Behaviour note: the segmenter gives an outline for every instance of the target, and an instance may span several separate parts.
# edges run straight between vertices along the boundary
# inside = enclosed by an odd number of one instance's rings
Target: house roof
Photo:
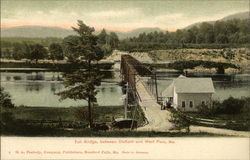
[[[172,84],[162,92],[162,96],[167,97],[173,96],[174,88],[176,93],[214,93],[214,88],[213,83],[211,78],[189,78],[181,75],[181,76],[177,77],[179,78],[174,79]]]
[[[172,86],[174,86],[172,82],[162,93],[162,97],[173,97],[173,91],[174,93],[173,89],[174,87]]]

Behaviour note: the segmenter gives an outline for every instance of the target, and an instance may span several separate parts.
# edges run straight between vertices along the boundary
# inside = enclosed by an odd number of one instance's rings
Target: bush
[[[212,108],[207,109],[214,114],[242,114],[248,116],[249,116],[250,108],[250,97],[244,98],[240,98],[242,99],[230,97],[227,99],[226,99],[222,102],[217,101],[213,101],[212,106]]]
[[[182,129],[186,129],[186,133],[187,131],[189,134],[190,130],[191,121],[186,114],[181,112],[182,111],[176,110],[172,110],[171,113],[171,117],[169,121],[173,123],[174,123],[175,129],[179,129],[178,130]]]
[[[223,107],[222,110],[224,113],[229,114],[237,114],[241,113],[241,111],[245,103],[244,100],[240,99],[232,98],[234,97],[229,97],[229,98],[223,101],[222,106]]]
[[[201,106],[197,106],[198,113],[206,117],[214,116],[216,112],[216,108],[212,107],[210,107],[212,108],[208,107],[208,105],[199,105]]]

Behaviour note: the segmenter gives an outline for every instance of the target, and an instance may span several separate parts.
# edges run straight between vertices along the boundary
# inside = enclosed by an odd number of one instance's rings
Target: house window
[[[182,101],[182,107],[185,107],[185,101]]]
[[[202,101],[201,105],[202,104],[203,107],[205,105],[205,101]]]
[[[173,102],[173,97],[169,97],[169,101],[172,102]]]
[[[193,101],[190,101],[189,103],[189,107],[191,107],[192,109],[193,105]]]

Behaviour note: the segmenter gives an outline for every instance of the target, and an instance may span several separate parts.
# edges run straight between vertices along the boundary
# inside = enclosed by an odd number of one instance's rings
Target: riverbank
[[[23,59],[23,60],[4,59],[1,59],[1,71],[9,70],[18,68],[20,71],[23,67],[24,68],[31,70],[37,70],[37,69],[49,71],[68,71],[68,70],[77,68],[78,66],[73,65],[64,60],[59,61],[43,60],[39,60],[37,63],[33,61]],[[98,67],[103,70],[109,70],[113,68],[114,62],[110,61],[106,61],[104,60],[97,63]]]
[[[1,125],[5,123],[5,119],[9,122],[7,127],[0,126],[2,127],[1,136],[31,136],[35,137],[37,136],[42,137],[46,136],[55,137],[223,137],[227,135],[213,133],[199,132],[185,133],[187,132],[157,132],[149,131],[123,130],[111,129],[107,131],[97,130],[92,130],[86,127],[87,122],[85,120],[81,121],[82,120],[77,119],[76,112],[80,107],[63,108],[47,107],[16,107],[9,110],[6,114],[2,115],[3,120]],[[124,111],[123,106],[102,106],[98,107],[95,107],[95,123],[111,123],[113,118],[123,117]],[[67,127],[63,127],[67,123],[69,123]]]
[[[225,67],[225,73],[229,74],[242,73],[250,73],[250,65],[249,53],[250,53],[248,48],[226,48],[224,49],[174,49],[158,50],[154,50],[146,52],[130,52],[115,50],[113,52],[110,56],[105,59],[110,61],[121,62],[121,56],[127,54],[132,56],[143,63],[150,65],[157,70],[162,69],[174,69],[168,66],[171,63],[179,61],[187,62],[192,61],[202,61],[212,63],[217,65],[226,63],[232,66],[238,66],[236,67]],[[211,67],[200,65],[190,68],[191,65],[184,70],[190,73],[214,73],[218,72],[218,66]]]
[[[200,61],[207,61],[223,63],[227,63],[229,62],[235,65],[240,67],[240,69],[234,69],[230,68],[225,71],[227,73],[245,72],[249,72],[250,70],[250,63],[249,54],[250,52],[248,48],[226,48],[224,49],[176,49],[160,50],[156,50],[148,52],[148,56],[151,57],[154,62],[166,62],[185,61],[189,61],[193,60]],[[199,66],[195,68],[188,71],[191,72],[210,72],[214,73],[216,70],[213,68],[205,68]]]

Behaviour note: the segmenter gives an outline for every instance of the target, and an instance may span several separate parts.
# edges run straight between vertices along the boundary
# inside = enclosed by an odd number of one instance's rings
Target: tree
[[[101,45],[103,45],[107,44],[108,34],[107,34],[105,29],[104,28],[98,36],[98,38],[97,43]]]
[[[31,45],[31,49],[30,58],[32,60],[36,60],[36,64],[37,63],[39,59],[43,59],[47,57],[48,52],[46,48],[45,49],[42,45],[38,44],[33,44],[35,45]]]
[[[57,43],[53,43],[49,46],[50,58],[51,59],[54,61],[55,60],[63,60],[64,56],[63,55],[63,51],[61,45]]]
[[[24,45],[21,43],[14,43],[13,46],[13,58],[17,60],[19,60],[23,58],[24,58],[25,53],[24,49]]]
[[[2,53],[1,57],[4,58],[8,58],[8,59],[12,58],[12,54],[9,48],[5,49],[5,50],[1,48],[1,53]]]
[[[217,35],[216,40],[217,43],[228,43],[228,39],[226,35],[222,34],[218,34],[220,35]]]
[[[203,36],[205,41],[205,43],[213,43],[214,41],[214,32],[213,25],[206,22],[204,22],[200,24],[199,28],[200,32]]]
[[[110,32],[110,44],[111,48],[117,48],[119,43],[119,40],[117,34],[114,32]]]
[[[92,109],[93,104],[97,102],[96,97],[97,93],[96,86],[100,86],[102,76],[100,75],[98,65],[95,64],[104,57],[101,49],[97,44],[97,36],[93,35],[94,29],[86,25],[82,21],[78,21],[78,28],[72,28],[78,35],[74,37],[77,38],[77,42],[75,38],[74,41],[67,41],[66,44],[69,52],[74,55],[78,55],[78,57],[75,57],[69,61],[72,65],[76,65],[78,66],[77,70],[72,72],[65,75],[64,85],[67,90],[60,92],[61,99],[64,99],[68,98],[76,100],[84,100],[88,101],[88,117],[89,125],[92,129],[93,126]]]
[[[0,90],[0,107],[9,108],[14,108],[14,105],[11,101],[11,97],[8,92],[5,91],[3,87],[1,87]]]
[[[1,133],[4,133],[5,130],[14,124],[14,126],[13,128],[17,129],[16,128],[16,123],[13,123],[13,114],[12,109],[15,107],[11,100],[11,97],[9,93],[5,91],[3,87],[0,87],[0,110],[1,110],[0,114],[1,120],[0,118],[0,123]]]
[[[71,49],[72,49],[70,44],[72,44],[73,46],[73,44],[77,45],[80,41],[79,37],[77,36],[69,35],[71,36],[68,36],[64,38],[62,43],[63,47],[63,52],[66,57],[70,60],[72,60],[78,58],[80,56],[79,53],[75,52],[72,52]]]

